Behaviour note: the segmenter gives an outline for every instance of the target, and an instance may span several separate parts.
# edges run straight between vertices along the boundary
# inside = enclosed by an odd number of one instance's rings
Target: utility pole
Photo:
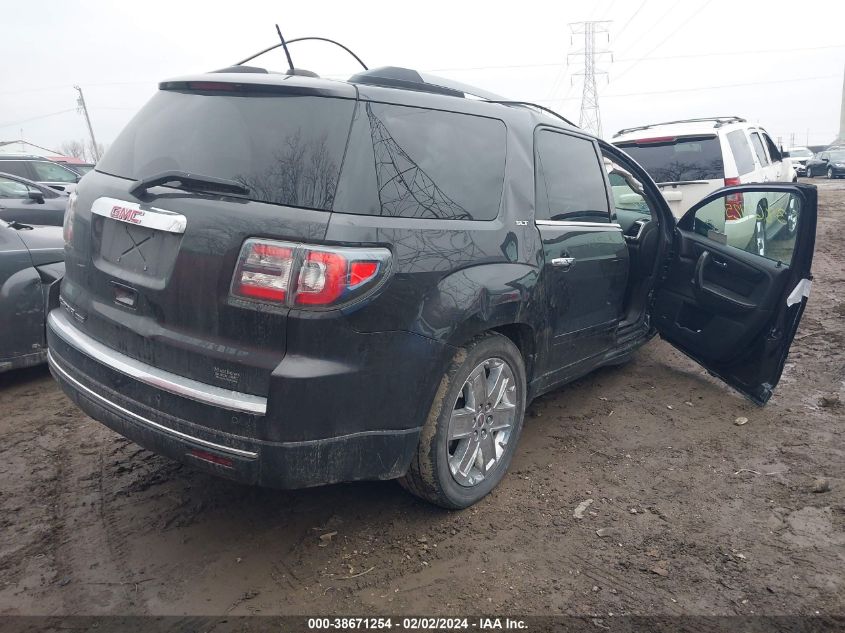
[[[100,160],[99,151],[95,138],[91,122],[86,105],[81,87],[77,85],[73,86],[77,91],[79,95],[77,102],[78,107],[78,111],[84,115],[88,128],[91,140],[92,152],[97,163]]]
[[[596,68],[596,62],[604,55],[612,55],[611,51],[604,49],[596,49],[596,35],[601,34],[606,34],[609,43],[609,25],[611,21],[586,21],[569,24],[571,36],[584,35],[584,50],[568,54],[567,62],[570,56],[584,56],[584,70],[574,75],[583,75],[582,101],[579,122],[580,127],[598,137],[602,137],[602,128],[598,94],[596,86],[596,74],[608,74]]]

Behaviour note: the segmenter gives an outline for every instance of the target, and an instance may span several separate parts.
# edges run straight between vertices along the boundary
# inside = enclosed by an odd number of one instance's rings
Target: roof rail
[[[743,123],[747,120],[738,116],[718,116],[716,117],[706,117],[685,119],[658,123],[635,127],[627,128],[623,128],[614,134],[614,138],[623,134],[652,128],[665,125],[670,125],[687,123],[706,122],[714,122],[714,129],[730,123]]]
[[[505,105],[512,105],[534,107],[563,121],[573,127],[578,128],[578,126],[568,119],[550,108],[532,102],[509,100],[492,100],[488,99],[487,102]]]

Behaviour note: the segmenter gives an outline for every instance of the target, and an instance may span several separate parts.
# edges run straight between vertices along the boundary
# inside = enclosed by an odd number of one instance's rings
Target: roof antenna
[[[286,55],[289,66],[289,74],[293,74],[294,69],[294,65],[286,43],[284,38],[281,32],[278,23],[275,26],[283,48]]]

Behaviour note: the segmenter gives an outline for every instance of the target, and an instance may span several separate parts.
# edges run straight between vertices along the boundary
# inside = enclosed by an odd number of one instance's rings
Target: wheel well
[[[492,328],[491,331],[496,332],[505,336],[510,339],[519,350],[522,355],[525,365],[527,381],[530,383],[533,377],[533,372],[536,359],[536,351],[535,336],[533,328],[527,324],[514,323]]]

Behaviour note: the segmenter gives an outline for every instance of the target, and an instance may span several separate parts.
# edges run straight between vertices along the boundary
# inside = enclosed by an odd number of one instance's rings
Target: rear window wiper
[[[246,195],[250,192],[247,187],[233,180],[200,175],[181,171],[167,171],[137,180],[129,191],[137,197],[147,192],[149,188],[160,185],[169,184],[177,184],[177,188],[200,192],[210,192],[240,195]]]

